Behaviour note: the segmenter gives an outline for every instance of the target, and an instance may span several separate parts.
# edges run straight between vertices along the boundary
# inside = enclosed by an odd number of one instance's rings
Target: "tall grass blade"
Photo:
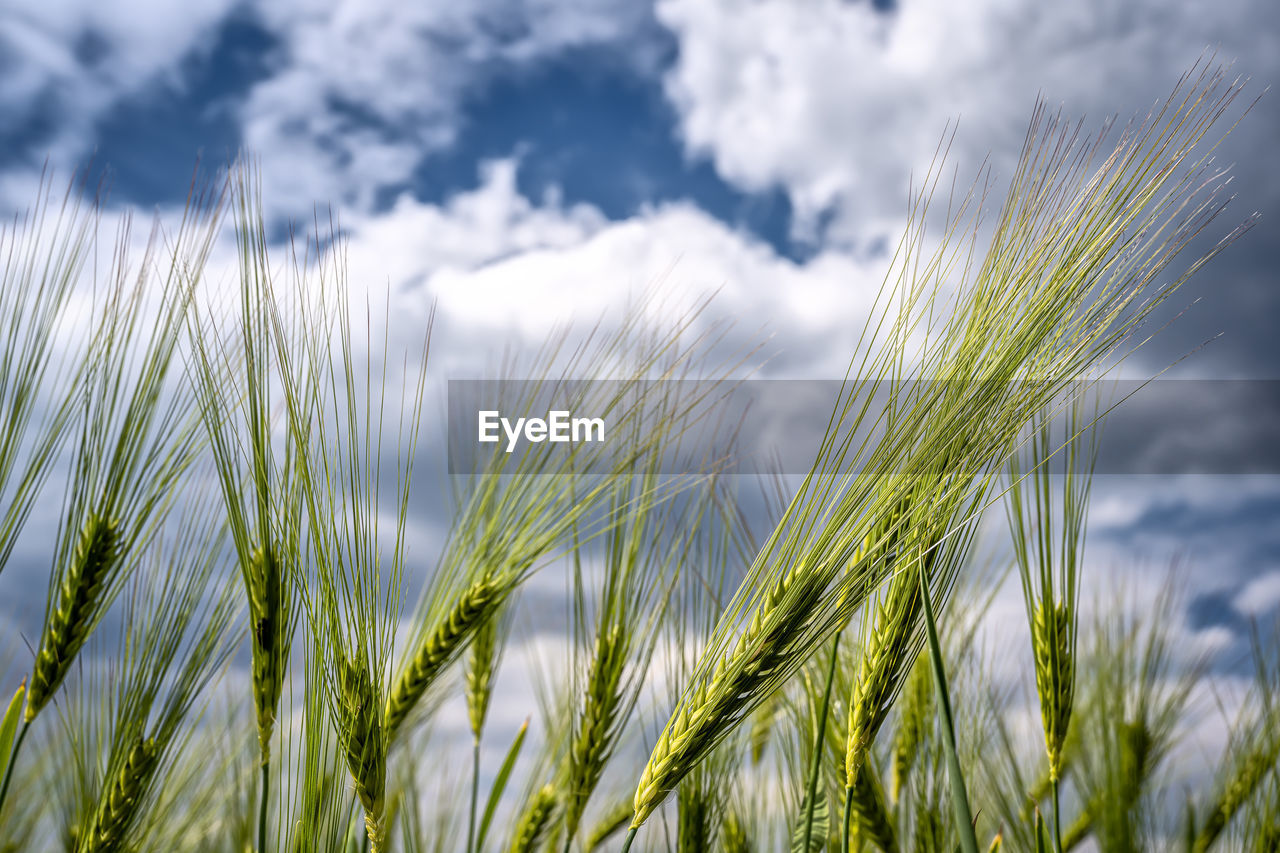
[[[492,783],[477,831],[475,843],[478,850],[484,850],[488,833],[500,802],[505,792],[513,770],[523,747],[529,726],[529,720],[526,719],[518,731]]]
[[[946,759],[956,832],[962,853],[978,853],[978,847],[974,826],[973,816],[969,804],[963,771],[961,767],[948,686],[930,595],[921,572],[919,583],[923,603],[927,643],[935,682],[942,735],[942,744]]]

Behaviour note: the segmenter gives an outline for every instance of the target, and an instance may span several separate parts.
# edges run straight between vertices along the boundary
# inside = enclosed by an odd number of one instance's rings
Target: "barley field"
[[[609,442],[571,444],[559,454],[495,452],[473,471],[433,483],[413,466],[434,410],[425,388],[439,351],[428,319],[415,339],[378,335],[384,317],[347,287],[350,271],[340,226],[321,217],[290,235],[273,234],[264,217],[262,174],[251,158],[194,181],[181,223],[140,235],[105,229],[92,188],[46,176],[29,210],[0,231],[0,570],[19,548],[47,560],[48,585],[39,635],[0,637],[0,851],[466,851],[1012,851],[1280,851],[1280,651],[1274,626],[1255,626],[1253,689],[1232,706],[1227,746],[1193,785],[1173,767],[1212,680],[1205,665],[1188,665],[1169,626],[1181,592],[1172,579],[1151,608],[1133,608],[1122,584],[1083,577],[1094,461],[1108,411],[1089,404],[1087,389],[1149,340],[1154,311],[1249,228],[1235,219],[1214,149],[1247,115],[1252,95],[1211,61],[1201,61],[1147,114],[1111,127],[1090,127],[1040,105],[1029,117],[1017,170],[1004,179],[947,158],[945,135],[932,171],[914,183],[908,226],[890,256],[870,315],[848,318],[847,372],[804,476],[740,478],[719,457],[674,474],[665,455],[717,412],[710,389],[748,376],[758,354],[692,314],[658,327],[638,308],[618,322],[582,325],[505,361],[494,379],[519,378],[526,393],[587,388],[579,404],[609,414]],[[984,630],[999,586],[1020,588],[1016,660],[1023,693],[999,690]],[[507,655],[533,604],[563,611],[563,642],[541,660]],[[443,549],[422,549],[409,512],[419,494],[444,495],[451,518]],[[237,268],[228,280],[208,272],[218,240],[234,240]],[[54,513],[57,537],[32,543],[27,521]],[[533,578],[564,594],[555,604],[525,598]],[[465,719],[465,744],[440,722],[447,712]]]

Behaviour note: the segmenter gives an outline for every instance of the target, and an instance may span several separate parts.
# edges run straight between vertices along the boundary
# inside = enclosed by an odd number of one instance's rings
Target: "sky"
[[[1266,0],[1041,3],[1027,0],[478,0],[466,3],[384,0],[95,0],[0,1],[0,212],[8,217],[30,205],[45,167],[64,177],[81,165],[109,179],[108,210],[172,216],[184,201],[196,159],[214,169],[244,149],[260,162],[264,204],[277,231],[331,208],[341,221],[353,280],[389,291],[404,329],[420,329],[432,303],[437,310],[431,369],[436,378],[475,378],[509,349],[536,346],[561,323],[615,316],[629,299],[658,283],[682,305],[717,290],[707,320],[732,320],[743,341],[767,337],[766,378],[839,379],[904,222],[911,182],[927,172],[943,138],[951,140],[947,160],[965,180],[986,163],[997,182],[1009,175],[1037,96],[1094,129],[1109,117],[1141,115],[1198,60],[1222,62],[1248,81],[1241,107],[1261,96],[1215,156],[1233,171],[1235,196],[1218,233],[1257,211],[1261,216],[1249,234],[1184,287],[1152,323],[1161,333],[1126,366],[1127,375],[1209,380],[1279,380],[1280,260],[1280,95],[1265,90],[1280,81],[1280,6]],[[1251,618],[1276,618],[1280,604],[1280,468],[1259,473],[1102,476],[1096,486],[1088,560],[1096,583],[1119,577],[1150,594],[1177,561],[1186,586],[1178,627],[1195,647],[1212,648],[1225,678],[1240,668]],[[44,563],[18,561],[0,579],[0,616],[29,637],[38,630]],[[1215,424],[1217,447],[1243,441],[1272,446],[1275,433],[1259,427],[1248,383],[1234,387]]]

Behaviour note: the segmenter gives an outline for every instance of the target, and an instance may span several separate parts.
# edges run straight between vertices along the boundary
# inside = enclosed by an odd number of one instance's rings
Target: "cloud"
[[[82,156],[93,138],[93,123],[125,99],[138,95],[151,86],[180,86],[180,64],[185,58],[211,50],[216,25],[240,4],[235,0],[200,0],[179,4],[156,0],[134,0],[125,7],[79,0],[57,0],[35,3],[0,0],[0,111],[12,127],[23,129],[36,167],[48,152],[53,162],[65,164]]]
[[[1260,617],[1280,609],[1280,570],[1272,570],[1260,574],[1243,586],[1232,603],[1238,611],[1252,617]]]
[[[655,290],[664,296],[649,305],[653,322],[681,316],[708,295],[717,294],[701,321],[708,325],[737,322],[742,341],[776,334],[771,375],[842,376],[853,353],[857,331],[871,306],[884,272],[882,260],[865,260],[840,251],[824,252],[801,264],[778,255],[772,247],[684,202],[651,207],[629,220],[610,222],[590,204],[563,206],[552,196],[536,204],[516,191],[517,162],[504,159],[485,165],[480,186],[437,205],[402,196],[386,213],[346,217],[348,263],[352,270],[376,272],[370,288],[392,287],[396,318],[421,317],[429,299],[438,304],[440,335],[470,345],[435,348],[455,371],[474,370],[513,340],[536,346],[567,321],[589,324],[617,319],[626,305]]]
[[[1142,110],[1165,93],[1208,46],[1217,45],[1221,59],[1241,58],[1241,72],[1270,81],[1278,65],[1269,34],[1275,30],[1276,8],[1259,0],[1229,0],[1207,16],[1200,4],[1150,0],[1120,5],[1097,1],[1053,5],[995,0],[961,4],[927,0],[901,4],[889,15],[869,4],[834,0],[658,0],[656,14],[678,39],[679,59],[665,78],[666,93],[679,112],[685,145],[691,154],[709,157],[724,179],[753,192],[780,185],[790,194],[801,230],[815,230],[825,214],[833,217],[831,237],[863,241],[885,234],[885,215],[904,200],[910,176],[925,174],[949,120],[961,119],[949,161],[971,170],[990,152],[994,166],[1006,177],[1037,92],[1064,104],[1069,115],[1089,114],[1095,122],[1114,112]]]
[[[452,144],[463,120],[463,102],[499,74],[516,73],[534,63],[580,48],[607,48],[611,56],[642,67],[655,62],[654,27],[648,6],[626,0],[555,2],[547,0],[488,0],[467,4],[402,3],[391,0],[294,0],[259,5],[262,21],[284,41],[284,60],[277,72],[251,89],[241,111],[246,146],[261,155],[267,168],[266,195],[273,206],[290,213],[307,212],[313,204],[333,201],[369,208],[379,189],[408,182],[419,160]]]

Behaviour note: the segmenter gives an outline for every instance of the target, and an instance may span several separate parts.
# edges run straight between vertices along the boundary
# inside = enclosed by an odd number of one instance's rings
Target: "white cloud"
[[[160,0],[133,0],[124,7],[84,0],[52,0],[36,3],[0,0],[0,113],[28,124],[36,113],[51,123],[52,139],[42,143],[55,163],[66,163],[82,155],[92,139],[92,124],[113,106],[153,85],[179,85],[178,70],[182,59],[211,51],[216,25],[238,5],[237,0],[196,0],[179,4]],[[96,52],[99,61],[83,61]]]
[[[0,0],[0,113],[17,118],[17,128],[46,125],[50,138],[39,138],[39,159],[48,151],[56,164],[71,164],[85,156],[94,138],[94,123],[125,100],[161,84],[181,89],[183,63],[212,51],[219,26],[232,14],[249,14],[281,42],[268,76],[245,93],[237,112],[246,146],[264,159],[264,195],[274,210],[306,217],[316,204],[332,203],[367,208],[380,188],[405,182],[422,158],[452,143],[462,123],[462,101],[500,73],[510,73],[575,48],[607,46],[613,56],[642,68],[653,68],[658,50],[650,7],[625,0],[487,0],[471,3],[401,3],[394,0],[199,0],[178,4],[156,0],[103,3],[70,0],[30,3]]]
[[[1263,616],[1280,608],[1280,571],[1273,570],[1264,574],[1260,574],[1243,586],[1233,602],[1234,607],[1240,612],[1253,617]]]
[[[567,321],[589,323],[616,318],[624,305],[656,289],[667,297],[653,303],[651,319],[683,315],[695,302],[716,291],[704,323],[741,321],[747,337],[778,333],[778,349],[789,355],[792,376],[842,376],[883,274],[882,261],[860,259],[841,252],[825,252],[803,264],[781,257],[764,242],[734,230],[690,204],[671,204],[648,209],[630,220],[611,222],[589,205],[562,206],[553,199],[535,205],[515,190],[515,162],[499,161],[486,166],[481,186],[435,206],[403,197],[385,214],[347,217],[349,268],[372,278],[363,285],[376,290],[392,285],[397,322],[420,327],[429,299],[438,301],[440,334],[467,340],[468,366],[477,368],[479,359],[498,355],[505,342],[523,340],[537,345]],[[448,364],[461,350],[435,349]]]
[[[273,206],[288,213],[305,213],[316,203],[340,202],[367,208],[377,189],[406,181],[421,158],[453,143],[460,128],[462,102],[501,72],[510,72],[576,47],[609,45],[616,55],[642,65],[653,63],[652,41],[643,36],[650,19],[647,6],[626,0],[557,2],[549,0],[488,0],[470,3],[402,3],[395,0],[295,0],[258,4],[264,23],[284,40],[284,61],[273,75],[253,88],[242,110],[245,144],[264,158],[267,197]]]
[[[1238,26],[1238,22],[1275,20],[1275,8],[1261,0],[1228,0],[1207,16],[1200,4],[1153,0],[1119,5],[1100,1],[1048,5],[1024,0],[990,0],[961,4],[930,0],[901,3],[891,17],[876,12],[871,4],[823,0],[658,0],[657,16],[679,39],[679,61],[666,78],[666,92],[681,114],[684,142],[691,152],[709,157],[724,178],[750,191],[781,185],[791,196],[802,229],[811,228],[824,210],[836,213],[833,236],[865,240],[886,234],[886,203],[896,214],[913,172],[918,177],[927,170],[948,121],[961,118],[951,162],[972,170],[989,151],[1006,176],[1037,92],[1065,105],[1070,116],[1086,112],[1096,121],[1116,111],[1144,110],[1154,98],[1167,93],[1179,76],[1209,46],[1217,45],[1221,59],[1242,58],[1242,72],[1269,82],[1277,66],[1269,34],[1275,25]]]

